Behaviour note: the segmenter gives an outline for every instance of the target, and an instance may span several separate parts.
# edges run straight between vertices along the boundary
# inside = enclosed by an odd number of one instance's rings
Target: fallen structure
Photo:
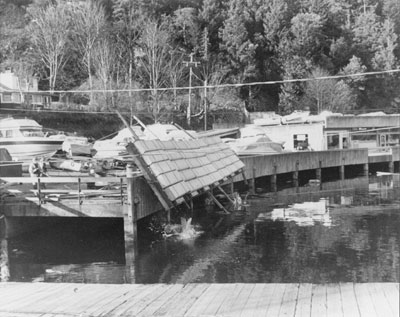
[[[127,149],[130,154],[134,156],[134,162],[143,174],[147,182],[159,200],[165,210],[169,210],[175,206],[184,203],[188,203],[192,198],[204,193],[209,193],[213,198],[212,189],[219,186],[230,178],[232,178],[237,174],[243,172],[244,164],[230,147],[222,142],[218,137],[187,140],[170,140],[166,141],[156,140],[137,140],[128,144]]]

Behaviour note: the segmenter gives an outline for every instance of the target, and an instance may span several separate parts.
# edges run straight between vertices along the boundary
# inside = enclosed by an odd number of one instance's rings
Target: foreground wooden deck
[[[155,284],[151,285],[135,284],[113,285],[93,284],[29,283],[0,283],[0,317],[20,317],[101,316],[241,316],[347,316],[351,317],[358,316],[399,316],[399,283],[377,283],[355,284],[351,283],[329,284],[168,284]]]

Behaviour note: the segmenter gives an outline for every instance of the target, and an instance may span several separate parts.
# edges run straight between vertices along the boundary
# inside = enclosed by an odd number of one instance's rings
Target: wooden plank
[[[72,292],[66,292],[59,297],[59,302],[52,304],[51,308],[49,308],[49,312],[54,313],[60,314],[64,313],[68,313],[72,314],[76,311],[82,310],[82,304],[84,303],[86,304],[90,299],[98,294],[101,289],[100,287],[92,287],[92,285],[87,285],[83,284],[80,286],[75,287]],[[82,302],[82,298],[88,299]]]
[[[175,303],[171,309],[164,313],[162,309],[159,313],[160,315],[175,316],[186,316],[191,308],[197,306],[197,301],[202,297],[204,293],[210,286],[210,284],[186,284],[183,289],[184,290],[183,294],[184,294],[182,301],[179,296],[170,302]]]
[[[258,284],[255,284],[250,293],[245,305],[242,310],[241,315],[241,316],[245,317],[256,316],[255,314],[257,307],[258,303],[261,302],[262,298],[262,292],[264,285],[265,284],[256,283]]]
[[[375,308],[373,304],[369,289],[369,284],[363,283],[359,283],[361,284],[355,284],[354,287],[354,291],[358,306],[359,310],[361,316],[368,316],[368,313],[378,317],[378,313]]]
[[[123,291],[115,296],[110,296],[110,292],[105,292],[98,297],[99,301],[94,301],[89,304],[85,310],[85,313],[89,316],[107,316],[108,314],[112,315],[114,310],[120,309],[128,305],[133,302],[137,299],[139,299],[141,293],[144,292],[145,293],[149,291],[149,285],[137,284],[132,285],[128,284],[123,288]],[[119,316],[118,314],[114,316]]]
[[[286,284],[280,283],[278,285],[277,283],[273,294],[269,303],[267,312],[267,316],[279,316],[280,308],[281,310],[282,300],[285,292]]]
[[[388,302],[388,305],[393,314],[393,316],[400,316],[400,311],[399,313],[400,306],[400,302],[399,304],[400,299],[399,292],[399,283],[386,283],[384,284],[376,284],[377,291],[379,291],[379,287],[382,289]]]
[[[191,296],[195,288],[198,284],[179,284],[182,286],[179,292],[179,296],[173,296],[153,313],[154,316],[163,316],[167,314],[172,316],[176,316],[177,314],[178,313],[171,314],[171,311],[173,311],[175,307],[180,306],[185,306],[189,307],[192,305],[187,306],[187,302],[190,301]],[[181,315],[185,314],[184,313],[184,309],[180,314]]]
[[[391,310],[391,305],[388,301],[382,286],[376,283],[369,283],[367,285],[370,297],[370,301],[371,301],[374,307],[376,312],[376,316],[380,316],[385,317],[395,316],[397,317],[400,315],[393,315],[392,308]],[[356,292],[357,297],[358,299],[358,295]]]
[[[49,298],[49,287],[36,287],[36,290],[27,294],[21,294],[17,297],[25,299],[18,305],[18,312],[40,312],[40,306],[42,306],[46,303]],[[64,284],[56,284],[51,289],[51,293],[58,294],[63,294],[66,288]],[[6,308],[10,306],[5,305],[4,309],[8,309]]]
[[[275,292],[274,294],[276,284],[258,284],[253,291],[256,303],[255,307],[252,312],[249,312],[249,317],[253,316],[254,317],[262,316],[266,316],[267,314],[269,304],[271,300],[275,295]]]
[[[295,315],[293,316],[299,317],[303,317],[307,316],[309,317],[311,314],[312,289],[312,284],[310,283],[301,283],[299,286]]]
[[[60,291],[55,292],[51,291],[49,291],[48,298],[45,302],[41,303],[36,303],[38,304],[34,306],[37,311],[43,311],[49,313],[53,313],[54,310],[66,300],[72,294],[76,292],[76,289],[79,289],[84,284],[64,284],[65,288]]]
[[[24,285],[24,287],[18,288],[18,293],[13,293],[12,298],[6,298],[7,302],[2,302],[0,306],[2,311],[13,311],[17,305],[18,309],[24,308],[26,301],[42,288],[43,288],[44,292],[43,295],[41,292],[40,296],[52,294],[57,297],[65,292],[65,290],[72,288],[69,284],[59,284],[55,283],[50,289],[48,285],[38,286],[33,283],[29,285]],[[35,305],[30,306],[30,309],[33,313],[35,309],[43,308],[44,304],[48,305],[48,301],[45,303],[36,301]],[[51,297],[50,301],[54,299],[54,297]]]
[[[182,284],[171,284],[173,285],[168,285],[166,292],[162,293],[160,296],[149,302],[147,306],[135,316],[153,316],[157,310],[163,311],[163,305],[167,304],[170,299],[175,296],[182,290],[183,286]]]
[[[0,288],[0,316],[48,317],[57,316],[108,316],[112,317],[127,316],[265,316],[352,316],[398,316],[399,292],[397,283],[369,283],[359,284],[347,283],[323,285],[301,284],[178,284],[171,285],[161,284],[150,285],[136,284],[131,285],[127,284],[122,285],[38,283],[1,283]]]
[[[239,295],[232,308],[233,312],[231,316],[245,316],[249,313],[249,309],[246,305],[255,285],[249,283],[244,285]]]
[[[221,316],[227,315],[229,316],[235,313],[234,309],[233,311],[234,304],[237,300],[244,286],[243,284],[227,284],[227,288],[224,288],[224,291],[227,292],[228,296],[227,295],[221,305],[217,311],[216,315],[223,315]]]
[[[0,307],[3,308],[7,305],[5,304],[11,304],[12,301],[19,301],[20,299],[21,291],[21,287],[20,286],[15,284],[16,283],[0,283]],[[35,288],[36,289],[34,284],[27,284],[28,285],[24,288],[24,292],[28,297],[31,293],[35,292]]]
[[[88,285],[84,286],[78,287],[74,290],[74,294],[70,294],[66,297],[63,296],[60,304],[56,305],[55,309],[50,312],[58,314],[82,314],[92,303],[97,305],[102,304],[104,300],[115,296],[115,295],[124,291],[124,286],[118,287],[118,288],[113,285],[102,285],[98,284],[94,285]],[[82,298],[86,298],[83,302]]]
[[[296,310],[297,300],[299,289],[299,285],[297,284],[287,284],[285,290],[285,292],[282,299],[281,310],[280,308],[279,316],[294,316]]]
[[[158,284],[154,285],[150,285],[145,288],[140,294],[134,294],[134,300],[130,300],[128,299],[126,303],[118,307],[109,308],[104,310],[103,313],[104,316],[125,316],[123,315],[132,316],[136,316],[141,310],[145,309],[149,302],[166,292],[168,285],[164,284]]]
[[[326,285],[324,284],[313,284],[312,293],[311,312],[311,316],[327,316],[327,302],[326,298],[327,296],[326,289]]]
[[[231,284],[212,284],[207,288],[198,301],[197,300],[194,306],[188,311],[188,315],[208,315],[210,316],[215,315],[225,299],[228,295],[231,288]]]
[[[39,179],[41,183],[55,183],[57,184],[78,183],[78,179],[80,178],[81,183],[94,183],[98,182],[107,183],[120,183],[121,179],[123,180],[123,184],[127,183],[126,177],[47,177],[43,177]],[[36,183],[39,178],[33,177],[35,178],[27,177],[1,177],[0,180],[10,183],[27,184]],[[142,175],[135,175],[135,177],[139,177]]]
[[[327,284],[326,286],[327,290],[327,315],[330,316],[334,317],[338,316],[343,316],[342,303],[339,284],[335,283],[331,284]]]
[[[352,283],[340,283],[340,288],[343,311],[343,315],[346,316],[360,316],[358,305],[354,291],[354,284]]]

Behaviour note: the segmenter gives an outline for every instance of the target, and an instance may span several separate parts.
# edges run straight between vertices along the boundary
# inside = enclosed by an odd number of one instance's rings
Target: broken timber
[[[134,155],[135,161],[162,205],[164,209],[168,210],[173,206],[184,202],[186,197],[194,197],[210,190],[213,184],[220,182],[243,169],[244,165],[234,152],[218,138],[214,137],[201,139],[160,141],[161,140],[136,140],[135,142],[128,144],[127,149],[130,154]]]

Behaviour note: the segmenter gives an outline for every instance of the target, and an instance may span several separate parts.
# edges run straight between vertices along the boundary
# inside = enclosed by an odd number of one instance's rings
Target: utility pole
[[[193,59],[193,57],[194,53],[191,53],[190,56],[190,61],[185,61],[184,63],[186,67],[189,67],[189,92],[187,112],[187,123],[190,128],[191,120],[191,95],[192,77],[193,73],[192,68],[195,67],[199,67],[197,66],[201,63],[199,62],[195,62]]]
[[[207,77],[204,81],[204,131],[207,131]]]

